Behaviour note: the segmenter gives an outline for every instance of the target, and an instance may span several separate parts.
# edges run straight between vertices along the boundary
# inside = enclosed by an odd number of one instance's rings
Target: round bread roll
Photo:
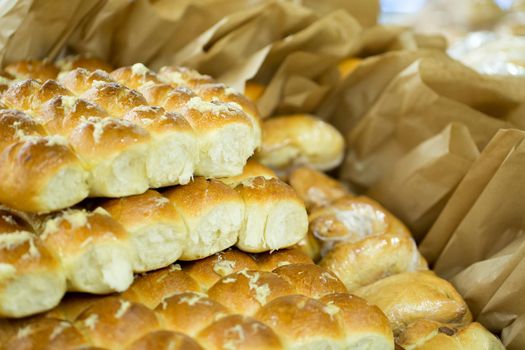
[[[165,82],[177,86],[187,86],[192,88],[204,84],[209,84],[215,82],[211,76],[207,75],[201,74],[195,70],[186,67],[174,66],[168,66],[162,67],[159,71],[159,77]]]
[[[163,331],[158,331],[149,333],[140,338],[127,347],[126,350],[153,350],[151,349],[160,350],[202,350],[203,348],[193,339],[182,333],[162,330]]]
[[[53,255],[36,235],[28,231],[29,225],[25,224],[21,219],[4,210],[0,210],[0,317],[22,317],[47,310],[57,305],[66,291],[66,282],[63,268],[57,258]]]
[[[319,264],[323,267],[333,272],[342,280],[346,287],[350,292],[361,287],[372,283],[385,277],[404,272],[409,272],[423,270],[428,270],[426,262],[419,252],[413,239],[407,236],[394,233],[388,233],[381,235],[368,237],[355,243],[349,242],[341,243],[337,245],[325,255]]]
[[[345,338],[345,333],[341,326],[339,319],[332,314],[332,309],[321,302],[301,295],[290,295],[275,299],[264,306],[258,311],[254,317],[271,327],[280,337],[283,344],[286,349],[339,349],[344,348]]]
[[[273,273],[250,270],[242,270],[242,271],[228,275],[217,282],[208,291],[208,296],[225,306],[234,313],[249,315],[253,315],[262,306],[274,299],[281,296],[295,294],[295,288],[284,279]]]
[[[11,338],[3,348],[4,350],[33,349],[72,349],[83,348],[89,345],[88,341],[84,337],[71,323],[66,321],[52,318],[42,318],[26,326],[19,329],[16,335]]]
[[[203,290],[207,290],[223,277],[245,269],[250,270],[257,270],[257,264],[251,256],[235,249],[229,249],[200,260],[185,263],[182,270],[197,281]]]
[[[282,266],[290,265],[295,264],[314,264],[311,258],[307,255],[301,250],[297,248],[292,248],[288,249],[282,249],[274,251],[271,251],[255,255],[256,260],[258,265],[258,269],[265,271],[272,271]]]
[[[326,295],[319,300],[326,305],[326,310],[341,320],[341,324],[346,333],[346,340],[345,349],[394,349],[394,341],[392,331],[389,325],[388,320],[378,307],[368,304],[365,300],[347,293],[335,293]]]
[[[102,299],[93,304],[78,316],[75,322],[75,326],[89,339],[92,345],[113,349],[125,347],[144,335],[154,331],[160,330],[160,325],[155,313],[146,307],[118,297],[111,297]]]
[[[269,168],[264,166],[252,158],[248,160],[248,161],[241,174],[240,175],[221,178],[217,179],[231,187],[235,187],[240,184],[244,181],[257,177],[262,177],[268,180],[275,178],[278,178],[274,171]]]
[[[186,226],[182,218],[167,198],[153,190],[149,190],[143,194],[105,201],[100,205],[119,223],[125,228],[129,235],[137,253],[137,257],[134,267],[134,271],[141,272],[162,268],[174,262],[181,256],[188,235]]]
[[[404,332],[399,336],[398,341],[406,350],[416,350],[449,349],[453,350],[468,349],[499,350],[504,350],[505,348],[499,339],[480,324],[476,322],[471,323],[464,327],[457,327],[453,325],[440,323],[435,321],[427,320],[422,319],[410,324]]]
[[[283,170],[295,165],[308,165],[319,170],[327,170],[335,168],[341,163],[344,153],[344,140],[341,134],[331,125],[310,115],[290,115],[270,118],[264,121],[262,133],[263,140],[262,145],[257,154],[257,158],[261,163],[274,169]]]
[[[204,294],[192,292],[178,294],[164,300],[155,310],[157,314],[163,320],[163,324],[166,329],[174,331],[182,332],[191,336],[194,336],[213,322],[229,314],[229,311],[222,305],[209,298]]]
[[[64,320],[72,322],[85,310],[90,306],[101,299],[101,296],[92,294],[84,293],[66,293],[66,294],[58,306],[46,312],[43,316],[47,318],[55,318]]]
[[[123,298],[142,304],[151,309],[156,308],[164,299],[180,293],[189,292],[200,292],[199,284],[187,274],[182,271],[179,264],[175,264],[163,269],[146,274],[138,275],[129,289],[122,294]]]
[[[445,323],[454,323],[462,325],[472,321],[472,316],[464,300],[449,282],[436,276],[431,272],[406,272],[381,279],[374,283],[356,290],[355,294],[378,306],[388,318],[396,336],[404,330],[408,324],[419,319],[425,319]]]
[[[93,102],[100,106],[108,112],[108,114],[114,117],[121,117],[133,108],[147,105],[146,99],[137,91],[128,88],[120,83],[114,82],[95,81],[92,85],[92,87],[79,96]]]
[[[283,349],[279,338],[270,327],[250,317],[239,315],[230,315],[222,318],[201,331],[198,336],[198,340],[203,344],[206,349],[214,350],[229,349],[239,349],[254,350],[263,349],[272,350]]]
[[[295,264],[291,265],[285,265],[278,268],[273,271],[276,274],[287,281],[293,286],[295,287],[297,294],[302,294],[309,297],[318,299],[325,295],[333,293],[343,293],[347,291],[343,283],[331,272],[316,265],[308,264]]]
[[[78,126],[74,129],[69,137],[69,141],[76,152],[91,170],[89,179],[90,189],[90,196],[121,197],[145,192],[149,186],[149,182],[146,171],[146,157],[150,141],[150,135],[142,128],[128,121],[114,118],[106,118],[90,117],[80,122]]]
[[[130,121],[139,125],[149,132],[152,138],[148,152],[146,164],[147,175],[151,187],[161,187],[179,184],[187,184],[193,176],[195,166],[198,161],[198,144],[192,128],[182,115],[177,113],[166,113],[161,107],[141,106],[133,109],[122,117],[124,119]]]
[[[318,207],[325,206],[334,201],[347,195],[350,195],[349,191],[339,182],[316,170],[305,166],[296,168],[292,172],[287,180],[304,202],[307,209],[314,207]]]
[[[300,241],[306,235],[308,228],[308,219],[306,211],[302,202],[295,192],[290,186],[278,179],[266,179],[261,176],[244,181],[235,188],[242,198],[246,207],[245,223],[237,241],[237,247],[244,251],[251,252],[260,252],[292,246]]]
[[[49,79],[55,79],[59,72],[58,68],[53,64],[45,61],[33,60],[26,61],[21,61],[9,64],[3,68],[5,71],[17,79],[36,79],[41,81],[45,81]]]
[[[102,209],[98,209],[90,213],[83,210],[71,209],[60,213],[46,221],[44,230],[41,237],[45,244],[59,256],[66,273],[69,290],[88,292],[96,294],[104,294],[116,291],[122,291],[128,288],[133,279],[133,266],[136,258],[135,253],[130,243],[128,234],[121,225],[112,218]]]
[[[189,237],[181,257],[182,260],[193,260],[203,258],[225,249],[235,244],[243,225],[244,215],[244,204],[241,197],[232,189],[216,180],[209,180],[199,177],[187,185],[175,187],[163,193],[171,201],[177,210],[182,216],[188,228]]]
[[[0,177],[2,181],[0,187],[0,202],[4,203],[15,209],[30,212],[46,213],[73,205],[87,197],[88,193],[88,173],[80,161],[69,148],[65,139],[57,136],[22,136],[21,140],[12,144],[1,151],[0,156]]]
[[[100,59],[93,57],[89,57],[77,55],[71,55],[61,59],[56,62],[57,67],[59,67],[62,72],[66,72],[79,68],[87,69],[85,70],[90,71],[101,70],[110,73],[114,69],[108,63]]]
[[[160,84],[164,83],[156,74],[141,63],[137,63],[131,66],[123,67],[117,69],[110,74],[111,77],[122,84],[123,84],[132,89],[138,89],[144,85]]]
[[[150,105],[161,106],[171,112],[182,112],[185,106],[190,100],[192,98],[197,97],[194,91],[186,87],[181,86],[175,87],[169,84],[160,84],[146,83],[137,89],[142,93]]]
[[[29,79],[16,82],[10,85],[8,89],[4,92],[3,97],[5,103],[13,108],[25,111],[36,111],[41,105],[54,97],[62,95],[67,96],[72,95],[71,92],[54,80],[48,80],[43,83],[32,79]]]
[[[109,74],[102,70],[96,70],[91,72],[83,68],[76,68],[76,69],[60,74],[59,78],[59,82],[69,90],[79,97],[81,95],[93,87],[96,83],[115,83],[115,81],[111,78]]]

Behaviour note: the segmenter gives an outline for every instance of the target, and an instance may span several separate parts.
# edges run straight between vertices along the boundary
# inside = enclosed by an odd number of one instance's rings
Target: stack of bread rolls
[[[316,265],[300,250],[290,249],[277,252],[251,255],[235,250],[229,250],[195,262],[178,264],[139,276],[128,290],[120,295],[94,298],[70,295],[61,305],[42,316],[11,323],[3,334],[6,350],[17,349],[55,348],[152,349],[320,349],[394,349],[393,335],[386,317],[379,309],[360,298],[349,294],[334,274]]]
[[[298,167],[289,175],[289,182],[303,200],[309,211],[309,238],[301,242],[302,249],[318,260],[320,266],[334,272],[350,292],[381,308],[389,320],[397,343],[406,349],[505,349],[500,341],[478,323],[472,323],[472,316],[466,303],[450,283],[436,276],[427,266],[407,228],[394,216],[370,198],[353,195],[343,184],[309,167]]]
[[[119,197],[144,193],[148,189],[188,183],[195,174],[209,178],[238,175],[261,141],[261,130],[258,113],[253,103],[241,94],[196,72],[174,67],[166,67],[157,74],[141,64],[121,68],[109,73],[101,69],[91,70],[81,67],[109,69],[107,65],[99,61],[76,58],[61,63],[62,73],[56,65],[39,61],[18,62],[7,66],[5,70],[13,80],[6,79],[0,102],[0,202],[18,210],[43,213],[66,208],[88,197]]]

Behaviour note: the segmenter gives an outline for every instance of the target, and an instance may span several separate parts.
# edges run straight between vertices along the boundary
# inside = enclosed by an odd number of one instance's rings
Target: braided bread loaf
[[[87,196],[118,197],[144,193],[147,189],[188,183],[194,174],[208,177],[221,177],[239,175],[248,158],[260,144],[261,133],[258,114],[254,104],[240,94],[212,80],[192,71],[166,67],[160,76],[140,64],[118,69],[109,74],[101,70],[89,71],[81,67],[60,73],[58,81],[47,79],[57,79],[58,69],[52,64],[28,60],[7,66],[6,71],[19,80],[13,80],[2,94],[0,108],[0,130],[2,138],[0,145],[0,201],[16,209],[32,212],[48,212],[68,207],[77,203]],[[80,66],[108,68],[97,61],[75,59],[61,64],[65,69]],[[179,70],[186,73],[173,80],[173,72]]]
[[[308,257],[296,250],[284,250],[271,254],[267,253],[253,256],[234,250],[230,250],[199,261],[170,267],[139,276],[128,291],[119,296],[100,298],[70,298],[44,316],[27,320],[14,329],[4,349],[17,349],[22,346],[27,349],[34,349],[38,347],[61,348],[96,347],[110,349],[362,349],[394,349],[393,337],[386,318],[379,309],[346,292],[343,284],[330,272],[314,265]]]

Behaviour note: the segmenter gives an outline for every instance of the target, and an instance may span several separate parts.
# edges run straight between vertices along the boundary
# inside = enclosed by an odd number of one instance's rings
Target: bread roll
[[[239,272],[225,276],[211,287],[208,291],[208,296],[225,306],[234,313],[241,313],[247,315],[253,315],[259,308],[277,297],[294,294],[296,290],[292,286],[292,285],[275,273],[252,270],[242,270]]]
[[[162,331],[151,332],[141,337],[126,348],[126,350],[149,350],[153,349],[158,350],[202,350],[203,348],[192,338],[182,333],[162,330]]]
[[[209,84],[215,82],[211,76],[207,75],[201,74],[194,70],[186,67],[174,66],[167,66],[161,68],[159,72],[159,76],[163,81],[176,86],[187,86],[191,88],[204,84]]]
[[[223,277],[242,270],[254,270],[259,267],[253,258],[247,254],[235,249],[228,249],[228,250],[217,253],[203,259],[186,263],[183,266],[183,271],[197,281],[203,290],[207,290]]]
[[[183,184],[187,184],[193,176],[194,170],[198,160],[198,144],[192,128],[181,114],[171,112],[167,113],[160,107],[143,106],[135,108],[123,116],[124,119],[130,121],[139,125],[149,132],[152,138],[148,152],[146,164],[146,169],[149,182],[151,187],[162,187],[170,185]]]
[[[22,317],[47,310],[57,305],[64,294],[66,289],[66,282],[64,272],[58,260],[35,234],[28,231],[30,226],[8,211],[0,210],[0,317]]]
[[[53,64],[45,61],[33,60],[26,61],[21,61],[9,64],[3,68],[5,71],[17,79],[36,79],[41,81],[45,81],[49,79],[55,79],[59,72],[58,68]]]
[[[123,227],[102,210],[97,210],[93,212],[87,212],[82,210],[70,209],[51,217],[46,221],[44,231],[41,238],[48,247],[58,254],[66,273],[69,290],[103,294],[127,289],[133,280],[133,266],[136,260],[135,253],[130,243],[128,234]]]
[[[400,334],[408,324],[419,319],[425,319],[445,323],[455,323],[459,325],[466,324],[472,320],[471,314],[464,300],[449,282],[436,276],[431,272],[406,272],[381,279],[374,283],[356,290],[355,294],[378,306],[388,318],[396,336]]]
[[[295,165],[308,165],[319,170],[326,170],[333,169],[342,162],[344,150],[344,140],[341,134],[331,125],[310,115],[292,115],[274,117],[263,121],[262,134],[263,139],[261,147],[257,154],[257,159],[263,164],[277,170],[284,170]]]
[[[203,258],[234,245],[238,237],[243,224],[244,216],[244,204],[241,197],[232,189],[216,180],[209,180],[199,177],[187,185],[176,187],[164,192],[165,196],[174,204],[177,210],[182,216],[188,228],[189,237],[181,257],[182,260],[191,260]]]
[[[155,310],[157,314],[163,320],[163,324],[166,329],[174,331],[182,332],[191,336],[195,336],[198,332],[206,327],[216,320],[228,315],[229,311],[222,305],[200,293],[190,292],[178,294],[164,300]]]
[[[298,242],[296,246],[314,261],[318,262],[321,256],[321,246],[316,238],[309,232],[302,240]]]
[[[106,62],[97,58],[93,57],[89,57],[77,55],[71,55],[57,61],[56,64],[61,70],[62,72],[66,72],[77,68],[81,68],[85,69],[89,71],[101,70],[109,73],[114,69]]]
[[[272,350],[283,349],[282,345],[279,338],[270,327],[250,317],[239,315],[232,315],[224,317],[207,327],[198,334],[198,338],[205,348],[210,350],[233,349],[243,349],[250,350],[263,349]]]
[[[56,96],[69,96],[73,94],[64,87],[55,81],[51,80],[48,80],[43,83],[32,79],[27,79],[11,84],[8,89],[4,92],[3,97],[5,103],[11,107],[28,112],[31,112],[38,109],[40,105],[46,102]]]
[[[135,89],[140,89],[143,85],[162,84],[163,82],[156,74],[141,63],[137,63],[131,66],[123,67],[117,69],[110,74],[111,77],[122,84],[123,84],[130,88]]]
[[[27,326],[19,329],[17,334],[7,343],[3,349],[7,350],[24,349],[72,349],[83,348],[90,344],[79,331],[69,322],[62,320],[50,318],[44,318],[33,322]]]
[[[240,175],[220,178],[218,180],[226,184],[231,187],[235,187],[240,184],[244,181],[257,177],[263,177],[268,180],[275,178],[277,178],[277,176],[273,170],[264,166],[255,160],[253,159],[249,159],[241,174]]]
[[[343,283],[331,272],[316,265],[308,264],[294,264],[292,265],[285,265],[278,268],[273,271],[276,274],[287,281],[295,287],[297,293],[318,299],[325,295],[335,293],[343,293],[347,291]]]
[[[452,349],[450,350],[471,349],[498,350],[504,350],[505,348],[498,338],[485,329],[481,324],[474,322],[464,327],[459,327],[428,320],[418,320],[408,326],[406,330],[399,336],[398,342],[407,350]]]
[[[45,213],[73,205],[86,197],[88,193],[88,173],[80,161],[69,148],[65,139],[55,136],[22,136],[20,140],[0,151],[0,178],[2,182],[0,189],[0,202],[4,203],[15,209],[31,212]]]
[[[287,180],[304,202],[307,209],[318,207],[325,206],[338,199],[350,194],[348,190],[341,183],[314,169],[305,166],[301,166],[293,170]]]
[[[115,81],[111,78],[109,74],[104,71],[100,70],[96,70],[91,72],[83,68],[78,68],[64,73],[59,76],[59,82],[69,90],[79,97],[81,95],[93,87],[96,83],[114,83]]]
[[[282,266],[290,265],[295,264],[314,264],[311,258],[298,248],[292,248],[290,249],[281,249],[274,251],[267,252],[255,255],[258,266],[260,270],[265,271],[272,271]]]
[[[104,298],[93,304],[81,314],[78,317],[75,322],[75,326],[89,339],[92,345],[114,349],[117,348],[123,348],[130,344],[144,335],[154,331],[160,330],[160,325],[155,313],[143,305],[134,303],[124,299],[116,297]]]
[[[245,181],[235,188],[242,198],[246,207],[245,225],[241,231],[237,245],[241,250],[251,252],[259,252],[292,246],[301,240],[306,234],[308,226],[308,220],[306,211],[302,202],[298,197],[293,189],[279,179],[266,179],[262,177],[257,177]]]
[[[339,319],[332,314],[333,310],[321,302],[301,295],[290,295],[275,299],[261,308],[254,317],[271,327],[280,337],[285,349],[337,349],[344,348],[345,340],[345,333],[340,324]]]
[[[184,221],[167,198],[152,189],[140,195],[105,201],[100,205],[119,223],[126,229],[137,252],[137,257],[134,267],[134,271],[141,272],[157,269],[168,265],[176,261],[182,255],[188,234]]]
[[[151,309],[155,308],[165,299],[174,295],[185,292],[199,292],[201,289],[198,283],[187,274],[182,271],[179,264],[175,264],[163,269],[145,274],[138,275],[129,289],[122,294],[123,298],[142,304]]]
[[[128,88],[120,83],[114,82],[95,81],[90,88],[79,96],[93,102],[100,106],[108,112],[108,114],[114,117],[121,117],[133,108],[147,105],[146,99],[137,91]]]

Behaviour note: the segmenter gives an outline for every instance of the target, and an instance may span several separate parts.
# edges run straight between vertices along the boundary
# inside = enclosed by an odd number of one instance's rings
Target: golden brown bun
[[[259,254],[256,255],[256,258],[259,268],[264,271],[272,271],[282,266],[294,264],[314,264],[311,258],[298,248],[290,248],[288,249],[282,249]]]
[[[176,66],[168,66],[160,68],[159,75],[162,80],[170,84],[177,86],[182,86],[195,87],[199,85],[213,83],[215,82],[211,76],[201,74],[194,70],[189,68]]]
[[[451,349],[450,350],[470,349],[497,350],[504,350],[505,348],[498,338],[492,334],[480,324],[476,322],[471,323],[464,327],[459,327],[428,320],[418,320],[408,326],[406,330],[399,336],[398,341],[405,349],[410,350]]]
[[[232,187],[235,187],[240,184],[244,181],[257,177],[263,177],[268,180],[274,178],[278,178],[275,172],[269,168],[263,165],[252,158],[248,160],[248,161],[241,174],[240,175],[220,178],[218,180]]]
[[[331,310],[322,302],[300,295],[290,295],[275,299],[261,308],[254,316],[257,319],[268,325],[278,333],[285,348],[300,349],[341,348],[345,340],[345,336],[344,331],[340,324],[338,319],[331,314]]]
[[[63,73],[77,68],[81,68],[85,69],[89,71],[101,70],[109,73],[114,69],[106,62],[100,59],[94,57],[90,57],[80,56],[68,56],[60,60],[56,63]]]
[[[42,241],[34,233],[27,231],[28,225],[19,218],[4,210],[0,210],[0,317],[22,317],[47,310],[57,305],[65,292],[66,286],[64,271],[59,261],[49,250]]]
[[[276,274],[287,281],[293,286],[295,287],[297,293],[318,299],[325,295],[333,293],[343,293],[347,291],[343,283],[331,272],[316,265],[306,264],[294,264],[292,265],[285,265],[278,268],[273,271]]]
[[[154,312],[142,305],[117,297],[104,298],[93,304],[78,316],[75,322],[75,326],[89,339],[92,345],[110,348],[122,348],[146,334],[160,329],[160,324]]]
[[[182,216],[188,228],[189,236],[186,246],[181,257],[182,260],[193,260],[206,257],[231,246],[236,242],[243,223],[244,215],[244,204],[241,197],[231,188],[216,180],[209,180],[199,177],[187,185],[175,187],[163,193],[171,201],[177,210]]]
[[[123,85],[115,82],[95,82],[90,89],[86,90],[80,97],[84,98],[95,103],[103,108],[113,117],[121,117],[134,108],[147,105],[146,99],[137,91],[130,89]]]
[[[200,292],[199,284],[187,274],[181,271],[180,265],[176,264],[165,268],[145,274],[138,275],[129,289],[122,294],[122,297],[135,302],[143,304],[151,309],[155,308],[165,299],[177,294],[191,291],[194,292]]]
[[[186,263],[183,266],[183,271],[197,281],[203,290],[207,290],[223,277],[245,269],[252,270],[257,269],[257,264],[251,256],[235,249],[228,249],[228,250],[214,254],[213,255],[203,259]]]
[[[137,63],[131,66],[123,67],[114,70],[110,75],[113,79],[125,85],[130,88],[134,89],[138,89],[144,85],[161,84],[162,82],[155,73],[147,68],[147,67],[140,63]]]
[[[198,96],[192,90],[186,87],[174,87],[169,84],[145,84],[137,90],[142,93],[150,105],[161,106],[170,112],[182,112],[186,104],[193,98]]]
[[[307,209],[315,207],[325,206],[338,199],[350,194],[348,190],[341,183],[314,169],[304,166],[294,169],[287,180],[304,202]]]
[[[54,97],[59,95],[68,96],[72,95],[71,92],[54,80],[48,80],[43,83],[32,79],[27,79],[11,84],[8,89],[4,93],[3,98],[6,104],[13,108],[26,111],[37,110],[41,105]]]
[[[319,170],[326,170],[333,169],[342,162],[344,150],[344,140],[341,134],[332,125],[312,116],[299,114],[295,115],[273,117],[264,121],[262,131],[263,143],[257,154],[257,158],[261,163],[274,169],[284,170],[295,165],[308,165]]]
[[[164,327],[169,330],[182,332],[194,337],[198,332],[206,327],[216,320],[229,314],[229,311],[222,305],[202,294],[193,292],[177,294],[164,300],[155,310],[157,314],[163,321]]]
[[[61,84],[78,96],[82,94],[88,90],[94,85],[98,83],[114,83],[114,81],[109,75],[109,74],[101,70],[96,70],[92,72],[87,70],[83,68],[77,68],[67,72],[60,74],[59,80]]]
[[[59,305],[42,315],[48,318],[55,318],[64,320],[72,322],[85,310],[90,306],[101,299],[101,296],[85,293],[67,293],[61,301]]]
[[[162,330],[146,334],[142,337],[134,342],[125,349],[128,350],[153,350],[151,349],[160,350],[202,350],[202,347],[194,340],[190,337],[182,333]]]
[[[210,350],[231,349],[244,349],[249,350],[266,349],[270,350],[277,349],[283,349],[279,338],[270,327],[250,317],[238,315],[230,315],[222,318],[206,328],[199,333],[198,338],[205,348]]]
[[[51,63],[42,61],[34,60],[27,61],[22,61],[9,64],[3,68],[4,70],[11,75],[18,79],[36,79],[41,81],[45,81],[49,79],[54,79],[58,76],[59,71],[57,67]]]
[[[260,252],[288,247],[297,243],[306,235],[308,228],[308,218],[303,203],[291,187],[279,179],[267,179],[263,177],[256,177],[244,181],[235,188],[242,198],[246,207],[245,218],[245,223],[241,231],[236,246],[245,252]]]
[[[142,106],[133,109],[123,116],[124,119],[139,125],[150,133],[152,137],[152,141],[149,148],[146,164],[147,174],[151,187],[161,187],[179,184],[187,184],[192,177],[198,160],[198,143],[194,132],[191,126],[181,114],[172,112],[166,112],[162,107]]]
[[[72,209],[55,214],[46,221],[45,228],[41,237],[45,244],[58,255],[66,272],[69,290],[96,293],[107,293],[126,290],[133,280],[133,266],[136,258],[135,253],[129,241],[129,236],[125,229],[105,212],[98,210],[91,212],[80,210]]]
[[[13,143],[19,141],[28,136],[44,136],[45,132],[43,127],[27,114],[19,110],[3,109],[0,112],[0,149],[4,149]]]
[[[444,323],[466,324],[472,320],[472,316],[464,300],[449,282],[436,276],[431,272],[406,272],[381,279],[374,283],[356,290],[355,294],[378,306],[389,319],[395,335],[400,334],[407,325],[418,319],[426,319]]]
[[[70,323],[66,321],[52,318],[42,318],[18,330],[17,334],[12,337],[2,349],[8,350],[29,349],[60,349],[71,350],[90,345],[89,343],[79,331]]]
[[[265,88],[266,88],[265,85],[256,83],[254,82],[247,82],[245,86],[244,95],[251,100],[255,102],[261,97],[264,92]]]
[[[250,270],[243,270],[226,276],[213,285],[208,291],[208,296],[225,306],[234,313],[242,313],[248,315],[253,315],[259,308],[277,297],[288,295],[295,294],[295,290],[292,285],[275,273]]]
[[[134,267],[134,271],[141,272],[162,268],[176,261],[182,255],[188,235],[186,226],[181,216],[167,198],[153,190],[148,190],[144,194],[105,201],[101,205],[112,217],[126,229],[137,252],[137,257]]]

